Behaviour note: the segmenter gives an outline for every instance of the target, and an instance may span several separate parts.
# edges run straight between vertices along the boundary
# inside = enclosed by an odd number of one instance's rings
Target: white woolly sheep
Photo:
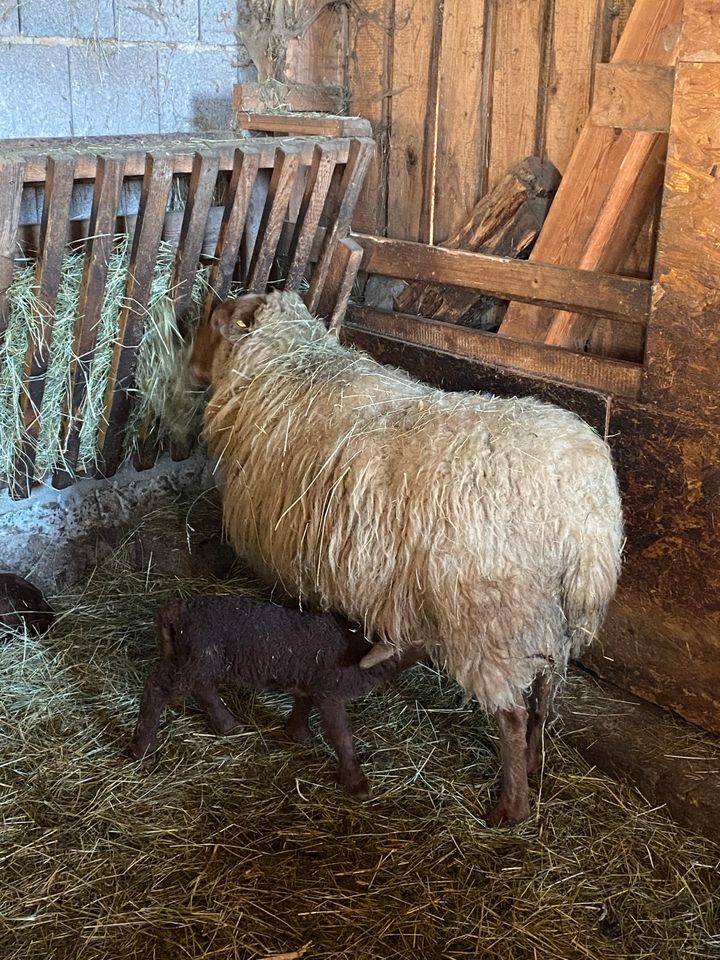
[[[622,543],[622,515],[616,479],[607,444],[575,414],[531,398],[509,399],[434,389],[341,344],[293,293],[245,296],[219,306],[199,334],[192,360],[197,379],[214,387],[205,416],[204,435],[222,480],[225,525],[234,547],[266,579],[321,610],[335,610],[364,625],[366,634],[402,650],[419,643],[486,709],[498,715],[504,786],[491,822],[516,822],[530,815],[527,774],[536,768],[554,679],[565,674],[568,659],[594,638],[616,588]]]

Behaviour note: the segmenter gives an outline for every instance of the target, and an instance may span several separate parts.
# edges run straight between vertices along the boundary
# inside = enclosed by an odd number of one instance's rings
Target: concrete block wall
[[[0,138],[110,135],[227,129],[230,125],[232,83],[255,78],[255,70],[241,40],[246,0],[0,0]]]

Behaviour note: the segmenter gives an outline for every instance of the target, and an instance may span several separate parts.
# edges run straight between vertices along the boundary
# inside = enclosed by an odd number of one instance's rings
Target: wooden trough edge
[[[361,268],[369,273],[407,280],[422,280],[477,290],[501,298],[645,325],[649,317],[652,287],[651,281],[530,261],[519,261],[515,259],[359,234],[353,234],[365,251]]]
[[[369,333],[380,338],[428,347],[456,356],[482,362],[517,373],[539,376],[613,395],[637,399],[641,390],[642,366],[508,337],[447,323],[404,314],[389,312],[350,304],[341,329],[351,336],[355,332]]]

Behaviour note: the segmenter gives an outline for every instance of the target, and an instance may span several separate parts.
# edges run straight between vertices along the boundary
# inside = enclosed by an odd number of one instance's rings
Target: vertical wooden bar
[[[7,292],[12,280],[14,258],[16,254],[16,245],[23,185],[24,167],[23,162],[0,161],[0,344],[3,340],[8,323],[8,315]]]
[[[263,292],[267,284],[283,225],[294,183],[299,170],[300,155],[296,149],[284,146],[276,150],[274,168],[250,267],[247,290]]]
[[[317,309],[337,243],[348,234],[357,202],[373,152],[373,143],[369,140],[354,139],[351,144],[346,165],[340,183],[338,196],[333,200],[332,208],[329,212],[329,222],[318,261],[314,269],[308,293],[305,299],[309,310],[313,312]]]
[[[390,237],[430,243],[434,204],[433,178],[430,174],[430,190],[426,193],[429,172],[434,171],[437,127],[438,52],[442,21],[437,0],[395,0],[395,29],[392,35],[393,90],[391,106],[391,125],[389,149],[387,230]]]
[[[357,241],[349,237],[340,241],[336,246],[327,277],[316,311],[317,315],[326,319],[330,329],[338,328],[342,322],[352,290],[363,256],[363,249]]]
[[[118,324],[118,339],[106,389],[104,408],[106,412],[106,420],[98,436],[98,448],[102,450],[100,469],[105,477],[114,474],[122,459],[124,437],[130,406],[130,389],[134,376],[138,349],[143,336],[155,265],[172,183],[174,161],[171,155],[147,154],[141,197],[129,263],[124,305],[120,313]]]
[[[123,158],[99,156],[97,160],[95,186],[83,275],[79,297],[73,353],[75,359],[70,370],[70,405],[62,430],[62,438],[65,448],[64,464],[56,469],[53,479],[53,486],[64,487],[74,482],[79,452],[83,405],[86,398],[87,382],[100,324],[109,259],[113,247],[117,214],[123,177],[124,162]]]
[[[305,272],[322,213],[324,208],[337,159],[337,149],[320,143],[315,145],[313,152],[313,160],[308,170],[303,197],[295,230],[292,238],[288,257],[289,266],[284,286],[286,290],[297,290]]]
[[[36,338],[29,340],[22,381],[28,385],[20,400],[24,429],[23,445],[17,460],[10,494],[17,499],[29,496],[34,478],[34,468],[40,424],[40,418],[49,361],[53,318],[56,306],[69,223],[75,162],[73,157],[51,158],[47,159],[44,202],[40,232],[39,251],[36,266],[36,290],[38,309]]]
[[[219,157],[215,154],[198,152],[194,155],[187,200],[178,247],[173,278],[174,300],[176,316],[181,319],[191,302],[192,291],[203,243],[208,216],[212,202],[219,166]]]
[[[489,118],[483,113],[484,97],[484,73],[483,52],[485,48],[486,4],[480,0],[445,0],[438,80],[438,146],[435,177],[435,206],[433,243],[442,242],[459,229],[485,190],[485,169],[487,162],[487,133]]]

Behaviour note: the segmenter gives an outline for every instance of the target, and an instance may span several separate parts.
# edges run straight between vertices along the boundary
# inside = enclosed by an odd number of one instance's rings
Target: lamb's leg
[[[396,649],[393,645],[386,641],[381,641],[374,644],[366,655],[361,659],[359,664],[362,669],[368,669],[391,658],[396,653]]]
[[[537,675],[534,682],[529,704],[527,735],[527,774],[531,775],[538,771],[542,764],[542,748],[544,728],[550,712],[554,690],[554,679],[551,671],[546,671]]]
[[[214,686],[207,684],[197,684],[192,689],[191,694],[205,710],[211,725],[216,732],[221,735],[228,735],[237,731],[241,726],[240,722],[223,702]]]
[[[493,826],[518,823],[530,816],[527,770],[527,733],[528,715],[525,707],[517,707],[511,710],[499,710],[496,715],[499,722],[503,784],[499,801],[488,817],[488,822]]]
[[[339,781],[352,795],[362,799],[368,799],[370,795],[370,786],[355,753],[351,726],[345,703],[341,701],[323,701],[317,704],[325,734],[335,750],[339,761]]]
[[[129,747],[130,754],[138,760],[153,753],[157,746],[157,733],[165,706],[172,700],[182,696],[186,692],[182,684],[177,681],[171,669],[163,664],[147,678],[140,703],[138,720]]]
[[[290,738],[297,742],[301,742],[308,739],[311,735],[309,720],[310,715],[313,705],[313,701],[311,697],[303,695],[296,695],[291,713],[285,725],[285,731]]]

